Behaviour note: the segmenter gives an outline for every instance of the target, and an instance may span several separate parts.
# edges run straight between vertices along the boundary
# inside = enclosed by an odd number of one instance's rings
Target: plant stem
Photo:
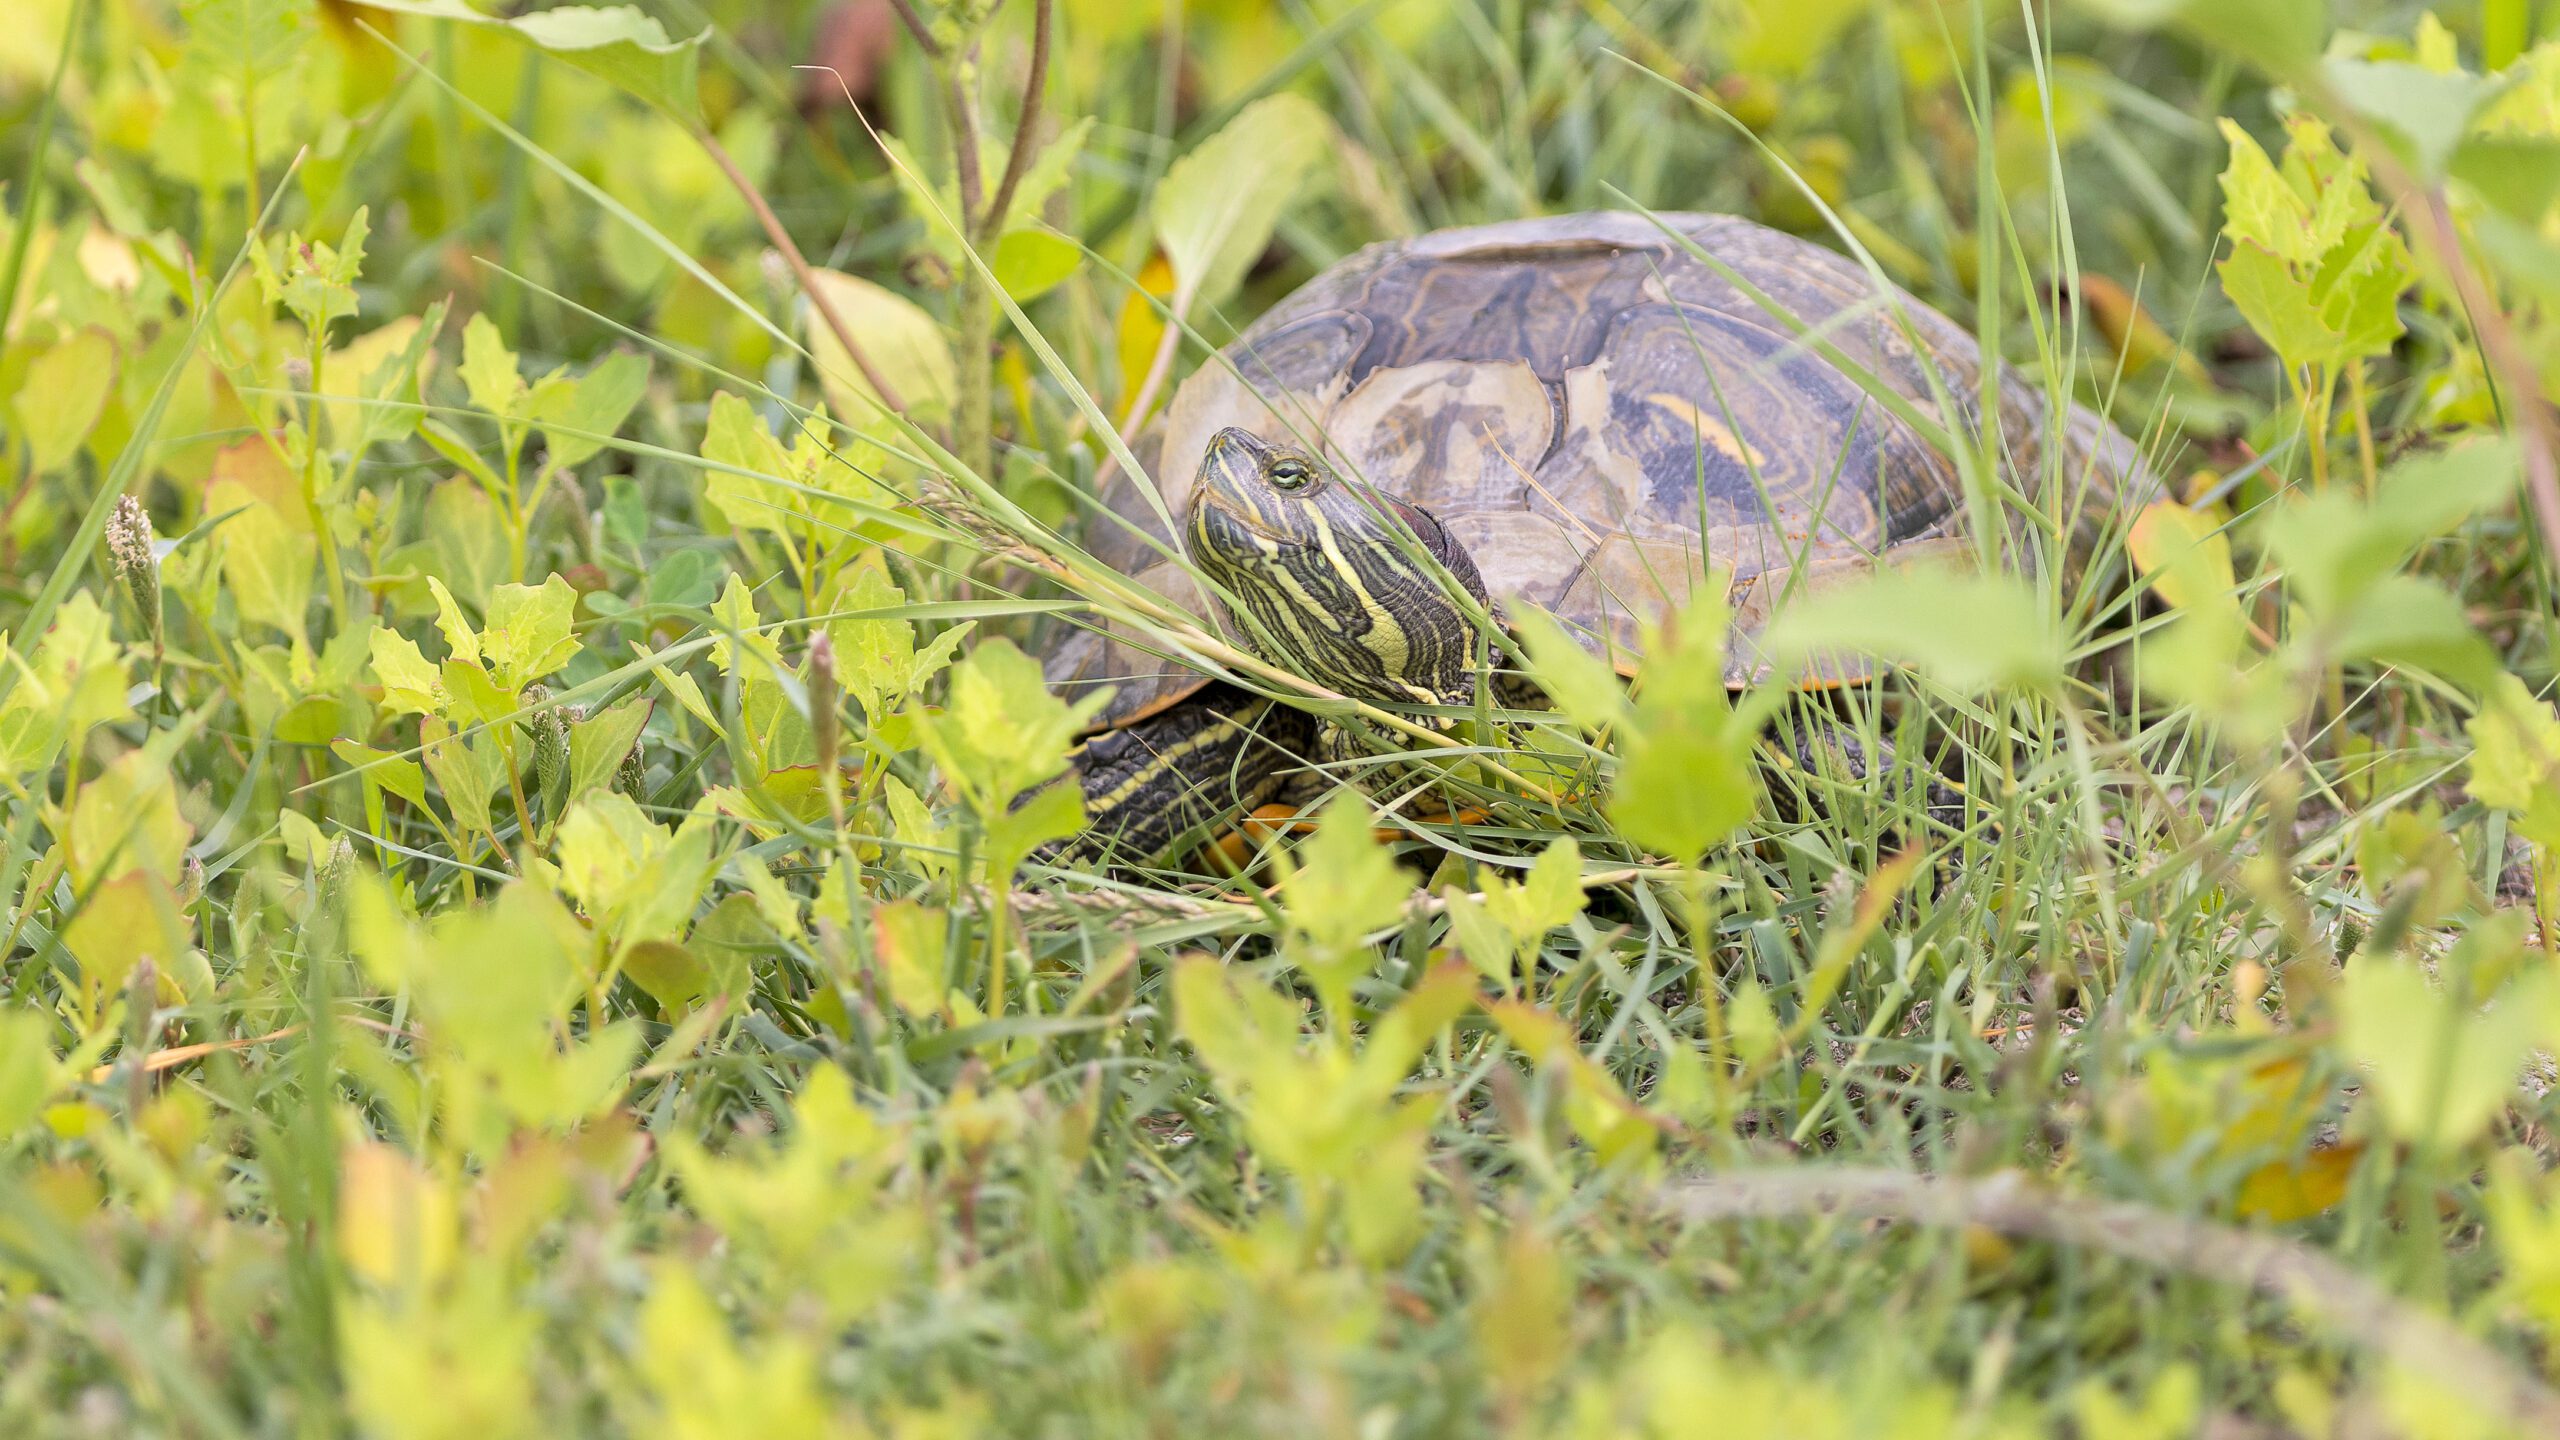
[[[1041,113],[1051,54],[1053,0],[1034,0],[1034,28],[1032,56],[1017,123],[1009,148],[1005,171],[984,214],[977,223],[977,231],[982,240],[999,237],[1008,218],[1013,198],[1030,164],[1038,119]]]
[[[748,204],[770,242],[785,259],[804,295],[887,411],[901,411],[905,408],[898,392],[861,347],[803,255],[759,191],[707,128],[696,129],[695,137],[719,169]]]

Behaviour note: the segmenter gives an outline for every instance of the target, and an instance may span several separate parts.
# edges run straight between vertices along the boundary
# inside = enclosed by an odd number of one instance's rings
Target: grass
[[[283,0],[48,0],[0,57],[13,288],[0,355],[0,630],[0,1434],[216,1436],[1303,1434],[2521,1435],[2550,1433],[2560,1225],[2547,1080],[2560,1006],[2546,951],[2560,787],[2539,421],[2516,398],[2552,371],[2533,217],[2458,154],[2544,155],[2555,50],[2514,54],[2507,18],[2375,9],[2333,55],[2507,72],[2438,173],[2387,147],[2449,82],[2395,75],[2397,112],[2305,58],[2033,11],[1481,0],[1057,9],[1044,115],[1009,162],[1034,35],[1030,0],[905,39],[888,7],[649,6],[686,49],[544,52],[499,26]],[[1595,208],[1726,210],[1821,238],[1957,320],[2047,398],[2042,461],[1952,424],[1980,573],[1792,605],[1780,646],[1856,645],[1895,662],[1877,686],[1722,699],[1712,613],[1658,637],[1631,695],[1525,630],[1486,638],[1561,708],[1479,714],[1463,745],[1419,717],[1349,703],[1103,564],[1098,478],[1152,453],[1128,409],[1160,350],[1188,374],[1254,316],[1359,245],[1440,225]],[[1095,873],[1032,863],[1077,720],[1022,654],[1107,620],[1166,658],[1364,726],[1383,754],[1367,791],[1247,865]],[[2217,267],[2251,243],[2222,115],[2380,224],[2328,238],[2286,283],[2367,274],[2392,335],[2327,352]],[[2086,567],[2054,557],[2067,395],[2137,435],[2169,498],[2110,512]],[[1763,731],[1824,722],[1896,744],[1890,777],[1775,765]],[[648,104],[593,72],[635,53],[688,56],[701,78]],[[863,106],[795,102],[791,64],[835,66]],[[1186,253],[1167,215],[1266,201]],[[818,314],[764,217],[832,286]],[[2363,166],[2323,170],[2298,102]],[[1488,812],[1467,825],[1410,819],[1430,794]],[[1180,164],[1224,133],[1260,168]],[[955,129],[989,137],[974,181],[949,164]],[[870,404],[848,351],[875,364],[904,406]],[[2428,207],[2439,193],[2463,243],[2449,270]],[[132,493],[163,548],[133,565]],[[1960,810],[1931,814],[1920,776],[1960,786]]]

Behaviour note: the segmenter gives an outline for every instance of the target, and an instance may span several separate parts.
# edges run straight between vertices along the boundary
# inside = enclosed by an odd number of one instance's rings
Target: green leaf
[[[384,704],[395,713],[435,714],[442,705],[442,686],[437,667],[427,660],[415,642],[393,629],[377,626],[369,637],[371,667],[384,692]]]
[[[2308,281],[2289,264],[2254,241],[2240,240],[2216,267],[2225,293],[2253,329],[2288,367],[2330,363],[2345,353],[2344,335],[2327,321],[2313,301]]]
[[[568,6],[536,12],[509,22],[515,31],[549,53],[635,95],[689,126],[700,126],[698,69],[700,49],[711,33],[709,29],[684,40],[670,40],[659,21],[632,6],[586,7]]]
[[[2116,25],[2133,29],[2180,28],[2218,50],[2231,52],[2277,78],[2290,76],[2315,63],[2328,31],[2328,7],[2320,0],[2087,0],[2092,10]]]
[[[983,821],[1002,814],[1023,791],[1062,775],[1075,737],[1107,697],[1090,695],[1071,706],[1048,690],[1039,664],[1005,639],[983,643],[952,670],[947,704],[924,722],[919,735],[926,750]]]
[[[516,356],[506,345],[493,322],[483,313],[475,313],[465,325],[463,358],[459,371],[472,405],[502,419],[511,418],[529,393]]]
[[[1596,735],[1624,722],[1630,710],[1625,686],[1612,666],[1581,644],[1567,628],[1544,611],[1524,607],[1514,618],[1514,627],[1525,651],[1529,672],[1549,701],[1588,733]]]
[[[487,611],[487,623],[480,635],[480,648],[501,689],[512,695],[536,679],[556,671],[578,652],[579,645],[573,634],[576,591],[556,572],[538,587],[507,583],[493,588]]]
[[[570,729],[569,801],[607,786],[644,728],[656,702],[637,696],[589,715]]]
[[[8,1144],[37,1117],[42,1108],[65,1080],[51,1044],[52,1017],[27,1007],[0,1008],[0,1145]]]
[[[185,0],[180,9],[188,27],[191,58],[229,81],[251,87],[284,73],[308,39],[312,9],[311,0]]]
[[[1041,789],[1020,804],[986,820],[986,843],[991,874],[1011,874],[1039,845],[1074,834],[1082,828],[1085,820],[1082,792],[1072,783],[1059,783]]]
[[[2405,1142],[2459,1147],[2480,1133],[2514,1092],[2525,1057],[2536,1037],[2538,992],[2534,986],[2516,986],[2498,1003],[2478,1014],[2462,996],[2439,989],[2416,964],[2380,956],[2360,958],[2347,972],[2342,986],[2339,1042],[2346,1055],[2370,1069],[2374,1101],[2391,1136]]]
[[[2370,501],[2339,492],[2296,499],[2272,511],[2265,523],[2266,544],[2284,568],[2294,600],[2316,616],[2336,615],[2401,566],[2420,543],[2453,530],[2472,516],[2513,496],[2522,461],[2513,440],[2499,438],[2477,440],[2404,458],[2384,472]]]
[[[421,417],[418,389],[445,317],[445,301],[429,305],[422,316],[402,316],[328,354],[328,389],[341,390],[347,376],[356,376],[355,399],[325,402],[331,442],[341,452],[357,456],[373,445],[403,439],[415,432]]]
[[[69,465],[98,421],[116,384],[119,354],[113,338],[103,329],[85,328],[58,340],[30,363],[11,405],[17,434],[27,443],[35,474],[55,474]]]
[[[2472,745],[2467,789],[2479,803],[2517,816],[2517,831],[2547,851],[2560,853],[2560,724],[2549,703],[2534,696],[2521,679],[2508,674],[2493,682],[2478,713],[2466,725]]]
[[[1881,570],[1866,581],[1821,593],[1792,605],[1771,629],[1768,645],[1773,652],[1802,658],[1830,648],[1866,653],[1905,662],[1951,688],[1970,693],[2001,687],[2046,688],[2059,684],[2063,674],[2063,641],[2049,608],[2017,580],[1934,567]]]
[[[2460,70],[2443,71],[2404,61],[2376,61],[2333,55],[2322,64],[2329,86],[2346,104],[2406,145],[2424,181],[2441,180],[2480,111],[2510,85],[2505,78],[2477,76]]]
[[[1534,952],[1545,935],[1579,915],[1588,903],[1580,884],[1581,860],[1579,848],[1570,837],[1557,839],[1543,851],[1522,879],[1515,881],[1496,873],[1486,873],[1481,895],[1472,899],[1451,891],[1448,915],[1470,961],[1489,977],[1508,985],[1515,966]]]
[[[481,660],[481,649],[478,635],[465,616],[455,598],[438,578],[430,576],[428,586],[437,608],[437,626],[447,643],[451,658],[478,666]]]
[[[533,414],[543,425],[552,465],[564,468],[582,463],[603,448],[606,441],[586,436],[610,437],[616,434],[646,392],[651,368],[645,356],[624,352],[612,355],[574,383],[554,392]]]
[[[946,667],[975,622],[952,627],[918,650],[913,623],[902,619],[845,618],[828,621],[827,631],[836,653],[839,684],[876,726]],[[875,560],[849,566],[840,574],[824,608],[830,613],[891,610],[906,604],[908,598]]]
[[[367,785],[376,786],[421,807],[426,803],[425,772],[418,763],[405,757],[347,740],[332,741],[331,751],[359,774]]]
[[[1015,229],[999,238],[990,263],[998,285],[1017,302],[1027,303],[1070,277],[1080,265],[1084,253],[1075,243],[1050,232],[1033,229]]]
[[[1344,788],[1324,808],[1314,836],[1289,855],[1289,874],[1279,887],[1291,946],[1285,951],[1305,971],[1334,1017],[1345,1020],[1351,984],[1370,963],[1364,942],[1370,933],[1397,923],[1415,887],[1375,837],[1368,802],[1354,791]]]
[[[1150,208],[1157,238],[1172,267],[1176,282],[1173,310],[1186,316],[1223,302],[1266,247],[1277,222],[1327,156],[1334,127],[1321,109],[1302,96],[1284,92],[1255,101],[1167,170]]]
[[[361,207],[354,213],[337,247],[295,235],[278,239],[273,246],[254,249],[250,254],[268,304],[282,304],[301,321],[308,333],[323,334],[332,320],[354,315],[359,307],[354,283],[359,276],[369,231],[369,209]]]
[[[452,727],[434,716],[421,720],[421,737],[425,767],[442,791],[446,810],[463,834],[491,835],[494,829],[489,799],[506,777],[504,761],[493,734],[486,732],[471,742],[456,737]]]
[[[684,40],[671,40],[658,20],[633,6],[562,6],[507,21],[483,14],[456,0],[359,0],[372,8],[505,29],[557,58],[590,73],[643,100],[691,128],[701,123],[698,74],[700,49],[710,36],[710,29]]]
[[[2494,648],[2478,633],[2460,601],[2440,585],[2415,575],[2386,575],[2354,605],[2335,638],[2336,658],[2342,661],[2362,660],[2417,667],[2433,672],[2478,693],[2504,675],[2503,663]]]

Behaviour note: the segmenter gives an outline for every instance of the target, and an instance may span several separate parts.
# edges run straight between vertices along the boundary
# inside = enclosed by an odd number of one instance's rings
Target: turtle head
[[[1229,426],[1210,439],[1185,532],[1190,559],[1225,592],[1231,616],[1257,650],[1311,680],[1356,698],[1391,704],[1461,704],[1468,695],[1475,624],[1461,591],[1480,609],[1488,600],[1472,559],[1430,512],[1343,477],[1312,453]]]

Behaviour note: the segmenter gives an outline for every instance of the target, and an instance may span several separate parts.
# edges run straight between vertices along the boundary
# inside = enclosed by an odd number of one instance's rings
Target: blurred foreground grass
[[[2560,1008],[2547,942],[2560,837],[2550,393],[2560,378],[2560,43],[2521,0],[2456,11],[2124,0],[2090,8],[1487,0],[960,4],[775,6],[678,0],[488,24],[450,0],[14,0],[0,31],[0,460],[0,1434],[215,1436],[1361,1434],[2493,1436],[2559,1434],[2560,1201],[2547,1085]],[[1734,211],[1843,245],[2142,438],[2173,493],[2118,523],[2090,585],[2015,568],[1833,604],[1818,623],[1905,666],[1850,711],[1965,785],[1964,823],[1934,828],[1894,793],[1793,776],[1771,795],[1640,694],[1602,739],[1551,726],[1574,795],[1382,843],[1359,802],[1244,876],[1021,873],[1017,796],[1058,773],[1071,723],[1014,646],[1131,607],[1070,543],[1121,440],[1237,325],[1357,246],[1449,223],[1620,206]],[[1666,855],[1660,816],[1747,815]],[[1706,622],[1670,660],[1714,665]]]

